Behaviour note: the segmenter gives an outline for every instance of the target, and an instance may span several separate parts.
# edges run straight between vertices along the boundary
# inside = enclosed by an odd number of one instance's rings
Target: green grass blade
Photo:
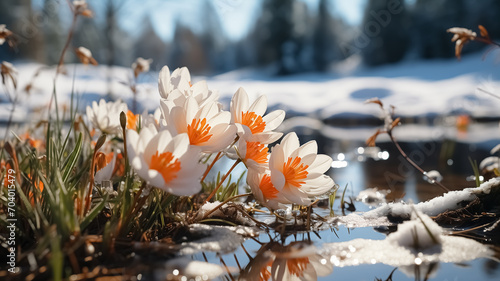
[[[107,202],[108,196],[107,194],[106,196],[101,199],[103,200],[93,208],[91,210],[82,221],[80,224],[80,229],[82,230],[86,228],[97,216],[102,210]]]
[[[54,229],[53,232],[53,236],[50,243],[51,244],[51,248],[50,263],[52,270],[52,280],[57,281],[62,281],[63,279],[64,256],[62,252],[61,245],[61,238]]]
[[[63,166],[63,182],[67,183],[67,181],[71,173],[77,162],[79,157],[82,150],[83,138],[82,133],[80,133],[75,147],[73,151],[66,161],[65,162]]]

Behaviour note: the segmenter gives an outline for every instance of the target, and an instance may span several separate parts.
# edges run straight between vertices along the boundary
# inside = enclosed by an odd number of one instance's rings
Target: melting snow
[[[197,278],[202,278],[199,280],[212,280],[227,272],[223,267],[218,265],[205,262],[197,261],[193,261],[192,259],[185,257],[181,257],[167,261],[165,265],[167,272],[169,272],[170,278],[166,278],[169,280],[184,280],[180,277],[184,276],[188,279],[185,280],[198,280]],[[163,277],[158,279],[165,279]]]
[[[489,194],[492,187],[498,188],[500,184],[500,178],[494,178],[486,182],[475,188],[466,188],[462,190],[448,192],[441,196],[433,198],[433,199],[413,205],[402,202],[394,203],[390,203],[373,210],[367,212],[361,215],[367,218],[376,218],[389,215],[404,218],[409,218],[414,208],[415,209],[430,216],[434,216],[448,210],[455,210],[463,206],[463,202],[469,202],[473,200],[477,197],[476,194]],[[350,214],[353,216],[358,216],[358,214]]]
[[[441,262],[448,263],[458,263],[484,257],[492,257],[493,252],[488,246],[471,239],[443,235],[443,229],[438,225],[428,216],[417,211],[412,214],[412,219],[399,225],[397,231],[390,234],[383,240],[356,239],[351,241],[338,243],[322,244],[322,254],[335,266],[353,266],[361,264],[368,264],[383,263],[392,266],[401,267],[435,263]]]
[[[179,255],[189,255],[204,251],[222,253],[229,253],[235,251],[240,246],[243,241],[242,237],[234,232],[232,230],[222,226],[214,226],[198,224],[190,225],[190,232],[198,236],[203,236],[203,238],[196,240],[182,243],[182,247],[179,251]]]
[[[450,263],[458,263],[468,261],[479,258],[491,257],[493,253],[489,247],[473,240],[461,237],[445,236],[441,236],[441,244],[435,247],[419,252],[407,247],[402,246],[388,239],[382,240],[356,239],[345,242],[326,244],[322,245],[324,255],[330,255],[330,261],[336,266],[342,267],[347,266],[353,266],[361,264],[368,264],[383,263],[395,267],[437,262]]]

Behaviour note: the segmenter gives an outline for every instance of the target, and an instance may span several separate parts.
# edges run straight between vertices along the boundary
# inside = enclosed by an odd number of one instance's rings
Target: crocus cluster
[[[238,89],[232,98],[229,111],[224,110],[217,91],[208,88],[206,81],[192,83],[188,68],[179,68],[172,72],[165,66],[160,72],[159,83],[160,105],[154,115],[150,114],[135,115],[121,102],[107,103],[102,101],[87,108],[87,116],[95,128],[108,133],[120,132],[119,116],[122,111],[127,113],[126,139],[129,162],[139,177],[156,187],[179,196],[192,195],[200,192],[202,176],[208,167],[199,160],[213,153],[223,154],[244,164],[248,170],[247,181],[256,199],[262,204],[273,209],[278,208],[280,204],[291,204],[310,205],[313,197],[324,194],[332,188],[334,183],[330,177],[324,174],[330,167],[332,160],[329,156],[317,153],[317,145],[314,140],[301,145],[296,133],[289,133],[270,150],[269,145],[277,142],[284,134],[275,131],[284,120],[286,113],[282,110],[277,110],[267,113],[267,100],[265,96],[261,96],[251,103],[248,95],[243,88]]]

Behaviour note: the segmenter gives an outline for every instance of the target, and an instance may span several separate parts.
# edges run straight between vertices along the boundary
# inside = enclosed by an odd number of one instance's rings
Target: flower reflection
[[[245,269],[242,275],[243,280],[257,280],[261,281],[272,280],[317,280],[318,276],[326,276],[332,273],[334,265],[320,255],[315,247],[306,242],[294,242],[285,246],[276,242],[272,242],[263,245],[256,255]]]

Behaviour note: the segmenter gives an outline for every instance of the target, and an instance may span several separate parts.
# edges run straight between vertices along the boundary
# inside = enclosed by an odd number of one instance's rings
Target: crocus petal
[[[300,189],[301,189],[309,195],[312,196],[317,196],[325,194],[328,191],[334,186],[334,181],[328,176],[321,173],[315,173],[313,174],[308,175],[308,178],[304,180],[304,185],[303,183]]]
[[[313,163],[309,165],[309,170],[317,172],[322,173],[326,172],[331,166],[332,160],[332,158],[327,155],[322,154],[318,154],[320,155],[317,155]]]
[[[302,158],[306,156],[311,154],[316,155],[317,153],[318,147],[316,141],[313,140],[306,143],[299,148],[297,149],[296,154],[293,154],[290,156],[295,157],[297,156]]]
[[[286,181],[284,174],[279,170],[275,170],[271,169],[271,181],[274,186],[278,191],[282,191]]]
[[[164,66],[161,70],[159,74],[158,82],[159,86],[159,91],[162,98],[168,99],[169,97],[169,93],[170,93],[172,89],[170,81],[170,71],[168,67],[169,66]]]
[[[266,124],[266,126],[265,130],[267,131],[271,131],[277,128],[283,121],[285,117],[285,111],[281,110],[275,110],[264,116],[263,115],[263,120]]]
[[[286,135],[281,142],[281,146],[283,150],[284,155],[287,157],[291,155],[298,147],[299,149],[300,144],[299,140],[296,134],[296,133],[293,132]]]
[[[258,115],[262,116],[264,115],[266,110],[267,110],[267,97],[263,95],[259,97],[254,101],[254,102],[248,109],[249,112],[253,112]]]
[[[239,88],[236,92],[232,98],[230,106],[233,120],[233,122],[241,122],[241,116],[242,112],[246,112],[248,111],[249,103],[248,95],[247,94],[243,88]]]

